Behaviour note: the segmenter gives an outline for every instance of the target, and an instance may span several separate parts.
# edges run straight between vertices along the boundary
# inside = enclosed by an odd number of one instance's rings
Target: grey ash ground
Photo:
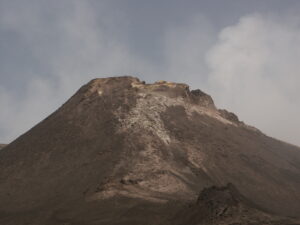
[[[300,149],[295,146],[276,140],[265,135],[258,130],[241,122],[236,115],[225,110],[218,110],[210,96],[199,90],[190,91],[188,85],[162,81],[151,84],[146,84],[133,77],[116,77],[92,80],[85,85],[61,107],[43,121],[0,151],[0,224],[11,225],[115,225],[204,224],[296,224],[300,213]]]

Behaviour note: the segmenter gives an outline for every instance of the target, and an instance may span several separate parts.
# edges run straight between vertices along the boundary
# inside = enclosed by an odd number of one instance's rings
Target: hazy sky
[[[300,139],[300,1],[294,0],[149,0],[0,0],[0,142],[8,143],[33,126],[60,106],[83,84],[96,77],[116,76],[130,74],[146,81],[165,80],[188,83],[192,88],[199,88],[211,95],[219,108],[225,108],[236,113],[240,119],[259,128],[268,135],[299,145]]]

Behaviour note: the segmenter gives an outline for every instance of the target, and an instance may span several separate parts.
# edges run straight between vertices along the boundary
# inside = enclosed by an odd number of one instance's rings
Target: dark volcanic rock
[[[223,186],[230,182],[236,187],[241,195],[255,203],[255,207],[281,216],[298,216],[300,212],[300,153],[299,148],[271,138],[240,122],[230,113],[217,110],[210,96],[198,90],[190,91],[187,85],[162,81],[147,85],[136,78],[126,76],[93,80],[84,86],[59,109],[36,126],[0,151],[0,224],[11,225],[36,224],[40,225],[123,224],[164,224],[188,203],[196,201],[199,191],[212,186]]]
[[[293,225],[300,224],[300,221],[292,218],[282,217],[274,215],[259,209],[259,207],[252,202],[242,196],[234,185],[228,184],[227,186],[219,187],[213,186],[202,190],[195,204],[191,204],[180,211],[177,214],[172,220],[171,224],[182,225],[188,224],[191,225],[210,225],[216,224],[223,225],[249,225],[247,224],[256,225],[266,224],[275,225]]]
[[[210,96],[198,89],[194,90],[193,90],[189,93],[191,93],[191,97],[195,102],[197,104],[202,105],[206,107],[215,109],[215,106],[213,100]]]
[[[0,144],[0,149],[4,148],[6,145],[4,144]]]
[[[221,116],[228,120],[229,120],[236,123],[240,123],[239,119],[238,118],[234,113],[230,112],[227,112],[229,111],[222,109],[224,110],[219,110]]]

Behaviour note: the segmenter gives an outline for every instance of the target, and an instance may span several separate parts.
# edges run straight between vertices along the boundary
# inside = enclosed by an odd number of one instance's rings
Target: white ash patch
[[[183,103],[186,110],[186,112],[190,117],[194,114],[192,113],[196,113],[208,116],[218,120],[223,123],[226,124],[228,124],[236,126],[234,123],[222,117],[218,111],[214,109],[211,109],[197,105],[192,104],[188,103]]]
[[[181,193],[184,192],[189,193],[190,191],[186,184],[182,182],[182,181],[171,174],[166,173],[164,174],[158,174],[151,179],[145,180],[147,181],[142,181],[139,185],[153,191],[170,194],[181,192]]]
[[[104,91],[100,89],[97,91],[99,96],[102,96],[103,92]]]
[[[128,186],[121,188],[112,188],[94,194],[86,198],[86,201],[90,202],[93,201],[108,199],[117,196],[123,196],[133,198],[138,198],[152,202],[162,203],[166,203],[168,201],[167,200],[155,195],[156,194],[146,189],[140,188],[142,187],[132,185],[128,185]]]
[[[174,101],[164,96],[154,95],[147,95],[143,93],[139,94],[140,98],[137,100],[136,105],[126,116],[123,120],[118,116],[119,120],[121,123],[120,131],[124,131],[130,129],[134,130],[136,132],[140,131],[145,130],[155,135],[161,139],[165,144],[170,144],[171,140],[169,133],[165,128],[160,116],[166,109],[169,106],[174,104]]]
[[[133,130],[134,132],[147,131],[155,135],[161,139],[165,144],[169,144],[172,138],[170,136],[169,132],[165,129],[163,121],[161,119],[161,114],[166,111],[167,108],[171,106],[183,106],[188,116],[191,117],[195,112],[199,114],[203,114],[216,119],[223,123],[228,124],[235,125],[235,124],[219,115],[217,110],[210,109],[189,103],[185,99],[181,97],[175,98],[170,98],[166,96],[158,94],[150,94],[146,92],[140,92],[138,95],[139,97],[134,108],[123,118],[120,116],[119,112],[116,113],[121,125],[119,129],[120,132],[125,131],[129,129]]]

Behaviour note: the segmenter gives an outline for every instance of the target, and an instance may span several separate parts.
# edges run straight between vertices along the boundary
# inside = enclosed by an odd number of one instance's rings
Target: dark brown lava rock
[[[221,187],[213,186],[208,188],[204,188],[201,192],[196,202],[184,208],[177,213],[170,224],[185,225],[185,224],[194,225],[211,225],[215,224],[224,225],[250,225],[248,224],[255,225],[267,224],[274,225],[292,225],[300,224],[300,220],[292,218],[282,217],[273,214],[263,210],[258,206],[240,194],[237,188],[233,184],[229,184]]]

